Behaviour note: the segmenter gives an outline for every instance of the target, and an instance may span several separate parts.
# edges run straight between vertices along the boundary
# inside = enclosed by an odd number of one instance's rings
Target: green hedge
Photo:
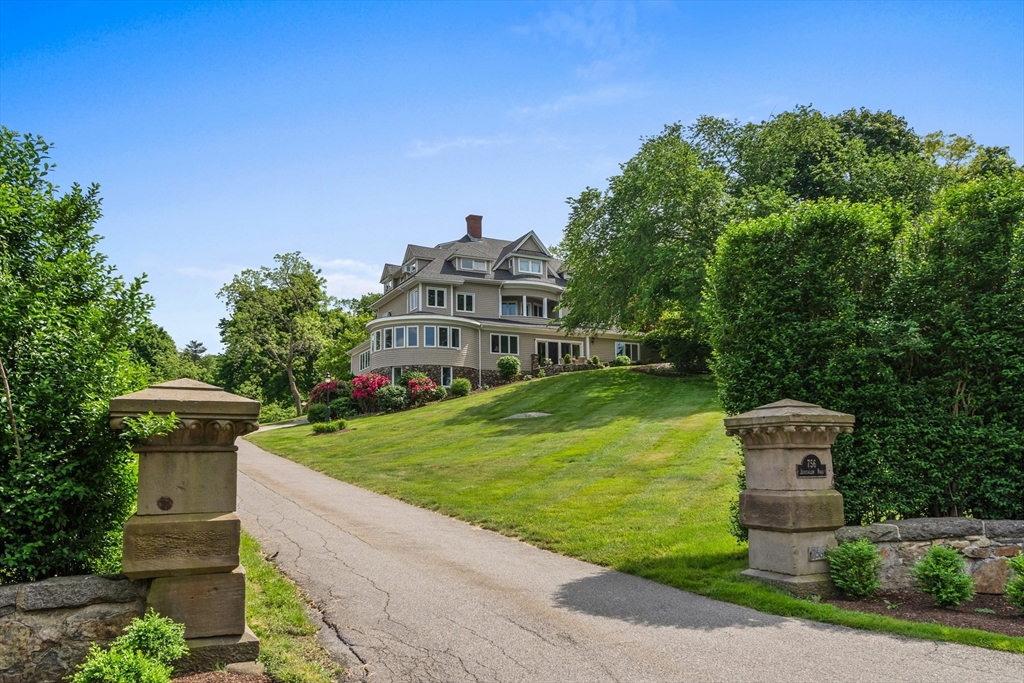
[[[836,487],[845,495],[847,523],[866,523],[887,517],[956,514],[990,518],[1024,518],[1024,342],[1024,174],[1016,172],[1005,178],[991,178],[953,187],[937,197],[937,210],[916,224],[898,210],[832,201],[810,202],[791,212],[731,226],[722,235],[710,265],[704,303],[713,350],[713,367],[725,407],[731,415],[786,397],[856,414],[858,423],[852,436],[840,435],[834,448]]]

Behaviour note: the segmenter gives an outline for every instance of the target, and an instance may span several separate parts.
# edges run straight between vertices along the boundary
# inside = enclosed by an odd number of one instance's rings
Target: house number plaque
[[[827,477],[827,472],[826,464],[822,463],[818,456],[812,454],[808,454],[796,465],[797,477]]]

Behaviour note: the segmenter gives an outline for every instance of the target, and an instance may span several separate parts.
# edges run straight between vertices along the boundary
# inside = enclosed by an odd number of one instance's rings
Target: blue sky
[[[922,134],[935,130],[973,135],[982,144],[1007,145],[1018,160],[1024,153],[1024,2],[924,3],[309,3],[24,3],[0,1],[0,124],[53,141],[57,184],[99,182],[104,200],[101,248],[126,276],[147,273],[156,304],[153,316],[182,345],[193,338],[219,349],[216,322],[226,313],[215,292],[242,268],[271,264],[274,254],[298,250],[324,270],[331,294],[347,297],[375,290],[383,262],[400,260],[406,242],[432,245],[464,234],[466,213],[483,214],[485,235],[510,239],[533,229],[548,243],[557,243],[568,214],[565,199],[604,181],[638,149],[640,137],[657,133],[666,124],[708,114],[758,121],[801,103],[832,113],[853,107],[894,110]]]

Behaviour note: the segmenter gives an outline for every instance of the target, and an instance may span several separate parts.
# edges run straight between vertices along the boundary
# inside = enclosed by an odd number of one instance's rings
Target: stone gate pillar
[[[218,665],[256,660],[260,643],[245,623],[245,574],[239,560],[240,519],[236,516],[237,454],[236,438],[257,429],[260,404],[195,380],[179,379],[110,400],[110,422],[113,429],[124,428],[124,418],[147,414],[168,415],[174,411],[181,423],[173,433],[151,438],[134,449],[139,455],[138,511],[124,525],[122,572],[133,579],[152,579],[147,604],[163,615],[185,625],[185,636],[192,655],[179,667],[185,670],[206,670]]]
[[[844,523],[842,494],[834,490],[831,447],[838,433],[852,433],[855,416],[825,409],[817,405],[785,399],[724,420],[728,436],[739,435],[743,443],[747,489],[740,494],[740,521],[749,531],[749,568],[743,573],[799,595],[826,594],[832,590],[825,554],[826,548],[835,545],[834,531]]]

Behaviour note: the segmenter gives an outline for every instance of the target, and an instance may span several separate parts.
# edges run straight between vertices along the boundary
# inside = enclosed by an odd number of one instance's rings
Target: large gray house
[[[374,305],[378,317],[368,324],[370,339],[349,351],[352,372],[357,375],[373,372],[391,377],[394,382],[403,371],[421,370],[446,387],[454,378],[465,377],[475,386],[494,383],[497,375],[496,359],[506,355],[518,356],[525,371],[530,371],[532,353],[560,364],[566,353],[575,359],[598,356],[605,362],[618,355],[627,355],[634,361],[649,360],[654,354],[630,337],[610,330],[585,336],[567,336],[558,330],[559,302],[569,275],[532,230],[512,241],[482,237],[482,216],[466,216],[467,232],[462,238],[430,247],[408,245],[400,265],[385,264],[381,279],[385,293]]]

